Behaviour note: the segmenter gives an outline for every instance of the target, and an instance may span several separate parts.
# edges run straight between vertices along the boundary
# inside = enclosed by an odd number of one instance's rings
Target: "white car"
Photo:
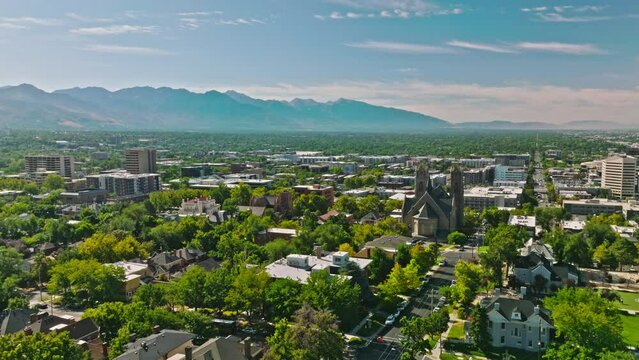
[[[439,298],[439,302],[443,304],[444,303],[446,302],[446,297],[443,296]]]
[[[439,306],[436,306],[433,310],[433,312],[437,312],[437,311],[441,310]]]
[[[391,325],[395,322],[396,318],[395,314],[390,314],[385,321],[385,325]]]

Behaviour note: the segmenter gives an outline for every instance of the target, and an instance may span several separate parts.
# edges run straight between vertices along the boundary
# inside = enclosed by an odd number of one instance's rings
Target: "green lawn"
[[[639,293],[625,292],[618,291],[617,294],[619,294],[623,302],[620,307],[624,309],[628,309],[632,310],[639,311],[639,302],[634,300],[639,299]]]
[[[627,344],[633,346],[637,346],[639,343],[639,316],[635,315],[636,316],[626,315],[622,313],[623,331],[622,335],[623,335],[625,339]]]
[[[464,323],[462,322],[457,322],[452,326],[448,335],[448,339],[453,339],[464,340],[465,336],[464,331]]]
[[[478,250],[478,253],[481,254],[486,253],[488,251],[489,247],[490,246],[480,246]]]

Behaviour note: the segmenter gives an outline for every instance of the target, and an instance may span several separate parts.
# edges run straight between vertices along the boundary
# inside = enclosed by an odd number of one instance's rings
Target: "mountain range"
[[[0,87],[0,127],[18,129],[134,130],[243,131],[293,131],[396,132],[423,132],[448,128],[475,129],[558,129],[573,128],[578,129],[615,128],[612,123],[595,121],[579,122],[561,126],[547,123],[500,121],[451,124],[445,120],[411,111],[373,105],[359,101],[344,99],[322,103],[309,99],[295,99],[291,101],[266,100],[256,99],[234,91],[195,93],[184,89],[141,87],[135,87],[112,91],[99,87],[75,88],[46,92],[28,83],[16,86]]]

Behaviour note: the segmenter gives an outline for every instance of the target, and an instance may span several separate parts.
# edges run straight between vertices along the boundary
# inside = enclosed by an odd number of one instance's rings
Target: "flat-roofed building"
[[[133,148],[126,151],[125,160],[125,166],[127,171],[132,174],[138,174],[155,173],[157,170],[157,152],[155,149],[147,148]]]
[[[33,178],[37,173],[54,172],[65,178],[73,178],[75,170],[74,165],[74,157],[63,155],[29,155],[25,157],[25,171],[29,179],[35,181]]]
[[[603,161],[602,170],[602,178],[601,187],[609,189],[614,198],[619,199],[634,198],[636,193],[637,173],[637,161],[635,157],[624,155],[616,155],[608,158]]]
[[[516,208],[520,205],[523,189],[519,187],[474,187],[464,192],[464,206],[479,211],[489,207],[506,208]]]

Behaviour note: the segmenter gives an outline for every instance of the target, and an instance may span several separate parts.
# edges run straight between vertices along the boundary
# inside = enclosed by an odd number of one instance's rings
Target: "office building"
[[[500,165],[518,167],[523,167],[527,166],[530,159],[530,154],[495,154],[495,165]]]
[[[602,178],[601,187],[609,189],[614,198],[619,199],[634,198],[636,192],[637,170],[636,172],[637,162],[635,157],[624,155],[615,155],[604,160],[602,166]]]
[[[525,181],[527,177],[527,172],[525,168],[521,167],[514,167],[502,165],[497,165],[495,168],[495,181],[515,181],[513,182]]]
[[[122,171],[116,172],[87,176],[87,187],[91,189],[105,189],[109,194],[114,194],[118,197],[135,197],[146,196],[151,192],[160,190],[160,174],[132,174]]]
[[[56,173],[63,177],[71,179],[74,175],[74,159],[72,156],[58,155],[33,155],[29,156],[25,156],[25,171],[29,179],[35,181],[36,174],[43,174]]]
[[[517,208],[520,204],[523,192],[523,188],[519,187],[476,187],[465,191],[464,194],[464,206],[478,211],[482,211],[486,208],[494,207],[499,208]]]
[[[126,150],[125,162],[125,166],[127,171],[132,174],[141,174],[156,173],[157,153],[155,149],[145,148],[134,148]]]

